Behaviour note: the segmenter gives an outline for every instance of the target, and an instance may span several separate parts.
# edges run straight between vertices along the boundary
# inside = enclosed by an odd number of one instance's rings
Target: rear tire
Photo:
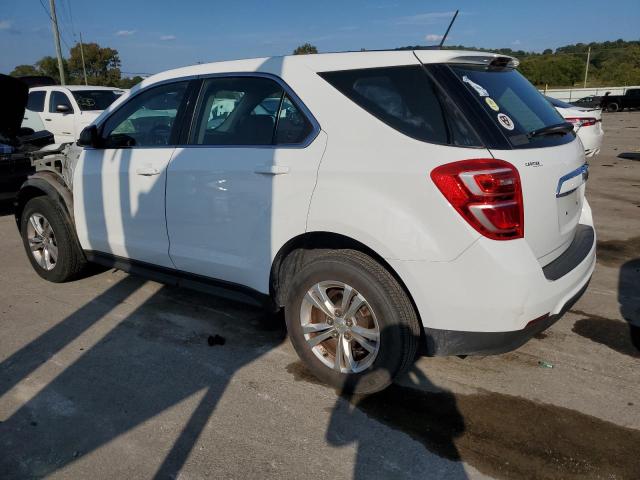
[[[382,390],[392,383],[394,379],[409,369],[415,360],[421,330],[415,310],[405,291],[388,271],[369,256],[355,250],[334,250],[318,256],[302,267],[291,282],[285,310],[285,318],[290,339],[297,353],[309,370],[322,381],[350,394],[367,394]]]
[[[76,278],[86,266],[86,260],[79,246],[72,227],[60,205],[46,196],[41,196],[29,200],[23,209],[20,224],[20,229],[23,242],[27,255],[35,271],[43,278],[51,282],[60,283]]]
[[[609,103],[606,108],[608,112],[615,112],[619,111],[619,107],[618,103],[614,102],[610,103]]]

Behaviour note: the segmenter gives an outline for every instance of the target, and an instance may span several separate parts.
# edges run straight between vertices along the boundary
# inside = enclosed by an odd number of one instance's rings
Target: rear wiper
[[[573,125],[569,122],[564,122],[562,123],[546,126],[542,128],[534,130],[528,133],[527,136],[530,139],[534,137],[541,136],[551,135],[555,134],[559,134],[563,135],[573,131]]]

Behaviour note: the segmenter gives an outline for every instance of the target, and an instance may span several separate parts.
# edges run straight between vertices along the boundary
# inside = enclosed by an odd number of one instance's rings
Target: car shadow
[[[416,478],[424,476],[426,472],[438,472],[433,478],[467,478],[460,454],[454,441],[465,433],[465,422],[453,394],[434,385],[424,373],[414,365],[408,374],[402,378],[402,384],[394,384],[382,391],[371,395],[356,395],[358,383],[343,386],[332,410],[326,434],[328,444],[340,447],[355,443],[357,451],[353,474],[354,480],[374,478]],[[432,455],[427,454],[416,458],[406,459],[406,443],[383,438],[373,427],[370,419],[374,419],[396,431],[401,431],[423,444]],[[405,327],[393,326],[384,330],[381,335],[396,336],[388,330],[402,330],[404,335],[411,335]],[[392,377],[394,372],[385,372]]]
[[[0,217],[11,215],[13,215],[14,211],[14,209],[13,200],[4,200],[0,201]]]
[[[629,323],[629,327],[631,342],[640,357],[640,258],[636,258],[623,264],[620,269],[619,277],[618,300],[622,317]]]

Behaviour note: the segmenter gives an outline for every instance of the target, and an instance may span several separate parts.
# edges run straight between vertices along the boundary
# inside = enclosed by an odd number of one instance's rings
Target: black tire
[[[35,271],[43,278],[49,281],[57,283],[65,282],[76,278],[83,270],[87,263],[84,255],[79,246],[72,227],[60,205],[55,201],[46,196],[41,196],[30,199],[24,207],[20,221],[20,229],[23,242],[27,255]],[[49,224],[53,233],[54,243],[57,248],[57,257],[51,269],[44,268],[36,259],[31,249],[29,239],[29,225],[30,219],[34,214],[42,216]]]
[[[367,394],[382,390],[391,384],[395,378],[407,371],[415,361],[421,331],[416,313],[412,303],[403,289],[395,279],[384,267],[367,255],[356,250],[329,250],[314,258],[300,270],[290,284],[285,311],[285,318],[290,339],[297,353],[312,374],[324,382],[335,387],[348,394]],[[364,297],[375,314],[380,331],[378,352],[372,363],[365,370],[355,373],[344,373],[336,371],[323,363],[314,353],[305,339],[301,323],[301,308],[304,297],[312,286],[325,281],[333,281],[342,282],[352,287]]]
[[[614,102],[610,102],[606,107],[607,111],[610,112],[616,112],[619,110],[619,106],[618,103]]]

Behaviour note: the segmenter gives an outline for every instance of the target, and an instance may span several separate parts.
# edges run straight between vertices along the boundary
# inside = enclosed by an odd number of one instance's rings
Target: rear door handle
[[[259,174],[272,175],[276,175],[285,174],[289,173],[289,167],[285,166],[275,165],[260,165],[255,168],[254,172]]]
[[[150,167],[143,167],[137,169],[136,172],[138,175],[147,176],[153,176],[158,175],[160,174],[160,170]]]

